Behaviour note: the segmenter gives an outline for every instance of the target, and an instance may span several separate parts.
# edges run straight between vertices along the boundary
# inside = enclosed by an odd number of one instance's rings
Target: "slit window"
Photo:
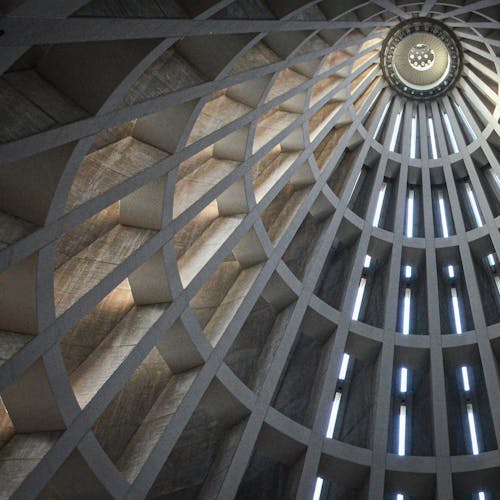
[[[458,147],[454,133],[451,124],[449,117],[447,113],[443,113],[443,116],[447,133],[452,153],[458,153]]]
[[[460,315],[460,311],[456,287],[452,287],[451,289],[452,307],[455,325],[455,329],[457,334],[461,334],[463,333]]]
[[[466,366],[462,366],[461,368],[462,380],[463,384],[463,388],[465,392],[469,392],[470,390],[470,384],[467,367]]]
[[[377,140],[383,124],[384,122],[391,103],[391,101],[389,101],[386,105],[383,111],[382,115],[378,124],[375,131],[374,138]]]
[[[405,278],[410,279],[412,276],[412,267],[408,265],[404,266],[404,272]]]
[[[430,142],[430,152],[433,159],[437,159],[438,158],[437,145],[436,141],[434,123],[433,118],[428,118],[428,126]]]
[[[403,404],[400,406],[399,421],[398,447],[398,456],[405,456],[406,447],[405,443],[406,439],[406,406],[407,405]]]
[[[412,159],[416,158],[417,152],[417,117],[413,115],[411,122],[411,135],[410,152],[410,156]]]
[[[331,439],[333,436],[337,419],[340,406],[341,398],[342,395],[340,391],[337,391],[335,394],[331,409],[326,435],[326,438]]]
[[[490,169],[491,174],[496,185],[499,190],[500,190],[500,179],[496,173],[495,173]]]
[[[468,133],[471,140],[476,141],[477,137],[462,109],[456,102],[455,106],[457,110],[458,114]]]
[[[413,189],[410,189],[408,193],[407,205],[407,209],[406,232],[406,236],[412,239],[413,235],[414,215],[414,203],[415,193]]]
[[[500,276],[499,276],[496,264],[495,254],[492,253],[487,256],[488,265],[490,266],[491,271],[493,274],[493,276],[498,294],[500,295]]]
[[[400,371],[400,392],[403,394],[407,392],[408,380],[408,369],[404,367],[402,367]]]
[[[394,152],[396,147],[399,134],[402,116],[402,112],[399,112],[396,118],[392,135],[389,148],[391,152]]]
[[[403,302],[403,320],[402,331],[403,335],[409,335],[410,331],[410,325],[411,303],[411,289],[408,287],[406,287]]]
[[[354,182],[352,190],[349,197],[349,202],[352,198],[354,193],[355,192],[358,185],[359,181],[361,177],[362,171],[360,171],[357,176],[355,182]]]
[[[384,182],[381,187],[378,196],[375,212],[373,220],[373,224],[374,228],[379,226],[383,206],[386,192],[387,188],[387,184]]]
[[[354,320],[358,320],[362,302],[365,288],[366,284],[366,278],[362,277],[360,281],[357,293],[353,312],[352,319]]]
[[[338,378],[340,379],[338,380],[345,380],[349,364],[350,356],[346,353],[344,353],[342,360]]]
[[[440,214],[441,228],[442,236],[446,238],[449,237],[449,232],[447,220],[445,204],[443,192],[439,190],[438,195],[439,212]]]
[[[479,210],[475,196],[471,186],[469,182],[466,182],[465,185],[467,195],[469,202],[475,221],[477,227],[482,227],[483,225],[482,219]]]
[[[471,441],[472,451],[474,455],[479,454],[479,449],[477,435],[476,430],[474,413],[473,408],[471,403],[467,403],[466,408],[469,427]]]
[[[318,500],[320,499],[324,481],[323,478],[319,477],[317,477],[315,487],[313,496],[313,500]]]

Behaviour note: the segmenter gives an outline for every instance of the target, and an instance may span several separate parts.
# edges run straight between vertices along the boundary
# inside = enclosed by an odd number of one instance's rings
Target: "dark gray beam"
[[[356,22],[340,21],[326,21],[246,20],[197,20],[90,18],[49,18],[7,17],[0,24],[5,33],[0,39],[0,46],[7,47],[11,46],[59,43],[160,38],[192,36],[271,32],[366,28],[374,28],[384,26],[391,26],[395,22],[377,21]]]

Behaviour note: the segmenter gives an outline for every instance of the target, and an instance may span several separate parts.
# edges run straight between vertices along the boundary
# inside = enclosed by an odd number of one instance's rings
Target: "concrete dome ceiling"
[[[17,498],[314,499],[369,498],[500,498],[500,193],[499,0],[456,1],[154,0],[13,0],[4,2],[0,32],[0,496]],[[457,85],[439,99],[419,101],[403,98],[383,79],[379,50],[390,29],[413,16],[441,20],[457,34],[465,62]],[[403,407],[406,430],[400,442]]]

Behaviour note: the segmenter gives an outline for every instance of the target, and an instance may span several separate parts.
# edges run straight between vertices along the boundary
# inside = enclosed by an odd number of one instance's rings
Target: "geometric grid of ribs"
[[[498,2],[367,2],[252,0],[163,1],[103,0],[42,3],[29,0],[8,7],[0,31],[0,486],[2,498],[311,498],[319,475],[325,480],[322,498],[380,498],[400,492],[410,497],[449,498],[484,490],[498,495],[500,420],[500,306],[496,280],[500,250],[500,131]],[[464,50],[464,70],[456,88],[437,100],[418,103],[402,99],[384,81],[379,63],[380,45],[391,27],[412,16],[431,16],[454,28]],[[397,375],[402,365],[409,369],[407,450],[403,458],[396,453]],[[401,299],[406,287],[401,268],[412,265],[414,295],[410,335],[402,335]],[[471,454],[464,405],[475,406],[480,454]],[[457,336],[447,275],[452,265],[464,332]],[[332,402],[339,390],[343,395],[333,439],[325,438]],[[458,369],[468,366],[473,390],[466,401],[461,393]],[[356,322],[352,315],[360,278],[366,279],[366,294]],[[411,238],[406,227],[409,191],[415,202]],[[378,227],[372,223],[382,185],[386,193]],[[345,381],[338,378],[344,352],[351,357]],[[446,205],[449,235],[442,234],[440,203]],[[481,219],[471,210],[467,189],[473,191]],[[369,273],[364,266],[366,255],[372,256]]]

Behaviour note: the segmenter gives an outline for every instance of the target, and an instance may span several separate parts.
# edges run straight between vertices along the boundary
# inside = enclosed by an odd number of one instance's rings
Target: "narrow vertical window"
[[[378,124],[375,132],[374,137],[377,141],[378,137],[378,136],[381,130],[381,128],[384,122],[391,103],[391,101],[389,101],[386,105],[383,111],[382,115]]]
[[[442,191],[438,191],[438,200],[440,216],[442,235],[442,236],[446,238],[449,237],[449,233],[445,206],[444,196]]]
[[[380,221],[385,195],[387,187],[387,184],[384,182],[381,187],[378,196],[375,212],[373,220],[373,226],[377,228],[380,222]]]
[[[462,109],[456,102],[455,106],[459,115],[469,134],[470,138],[474,141],[478,138],[477,137],[471,126]]]
[[[450,143],[451,147],[453,153],[458,153],[458,146],[456,140],[450,121],[449,117],[447,113],[443,113],[443,116],[446,128]]]
[[[349,363],[350,357],[347,353],[344,353],[342,360],[341,366],[339,372],[339,377],[338,375],[339,380],[345,380]]]
[[[408,265],[407,265],[405,266],[404,267],[404,272],[405,278],[409,279],[410,278],[412,277],[412,267]]]
[[[398,139],[401,122],[402,116],[402,112],[399,112],[397,116],[395,121],[394,128],[390,143],[390,147],[389,148],[391,152],[395,151],[396,144]]]
[[[413,236],[414,216],[414,200],[415,194],[413,189],[410,189],[408,193],[407,205],[407,209],[406,232],[406,236],[410,238],[414,237]]]
[[[469,182],[468,181],[465,185],[468,199],[472,210],[475,221],[477,227],[482,227],[483,225],[482,219],[479,210],[475,196],[471,186]]]
[[[477,455],[479,453],[479,449],[476,430],[474,414],[472,404],[467,403],[466,408],[470,434],[472,449],[474,455]]]
[[[328,426],[326,434],[326,438],[331,439],[333,436],[339,409],[341,400],[341,392],[337,391],[335,394],[332,404]]]
[[[411,135],[410,152],[410,156],[412,159],[416,158],[417,148],[417,117],[413,115],[411,123]]]
[[[355,302],[352,318],[354,320],[358,320],[363,298],[364,293],[366,285],[366,277],[362,276],[360,280],[356,297]],[[365,271],[368,270],[371,264],[371,256],[366,254],[364,261],[363,268]]]
[[[403,393],[403,394],[407,392],[408,378],[408,369],[404,367],[402,367],[400,373],[400,392]]]
[[[428,118],[428,124],[430,143],[431,151],[431,155],[433,159],[437,159],[438,157],[436,141],[434,125],[433,118]]]
[[[449,264],[447,269],[448,271],[448,277],[451,279],[455,278],[455,275],[454,266],[450,265]]]
[[[406,449],[405,443],[406,437],[406,405],[402,404],[400,407],[399,422],[398,448],[398,456],[404,456]]]
[[[313,500],[318,500],[320,499],[324,480],[321,478],[319,476],[316,480],[315,488],[313,496]]]
[[[352,317],[353,320],[358,320],[363,297],[366,284],[366,278],[362,277],[360,281],[357,293],[353,312]]]
[[[496,185],[499,190],[500,190],[500,179],[496,173],[494,173],[492,169],[490,169],[491,173],[491,174]]]
[[[455,287],[451,287],[452,306],[455,324],[455,329],[457,334],[463,334],[459,306],[457,292]]]
[[[495,265],[495,259],[494,254],[489,254],[487,257],[488,263],[490,267],[494,267]]]
[[[478,494],[478,500],[484,500],[486,499],[485,494],[483,491],[480,491]]]
[[[362,172],[362,170],[360,170],[357,176],[355,181],[351,192],[349,196],[349,201],[350,201],[355,191],[361,176]]]
[[[410,325],[411,303],[411,290],[408,286],[405,290],[403,305],[403,322],[402,331],[403,335],[409,335],[410,331]]]
[[[397,494],[396,496],[396,500],[404,500],[404,496],[401,494]]]
[[[461,369],[462,376],[463,388],[465,392],[469,392],[470,390],[470,385],[467,367],[466,366],[462,366]]]

